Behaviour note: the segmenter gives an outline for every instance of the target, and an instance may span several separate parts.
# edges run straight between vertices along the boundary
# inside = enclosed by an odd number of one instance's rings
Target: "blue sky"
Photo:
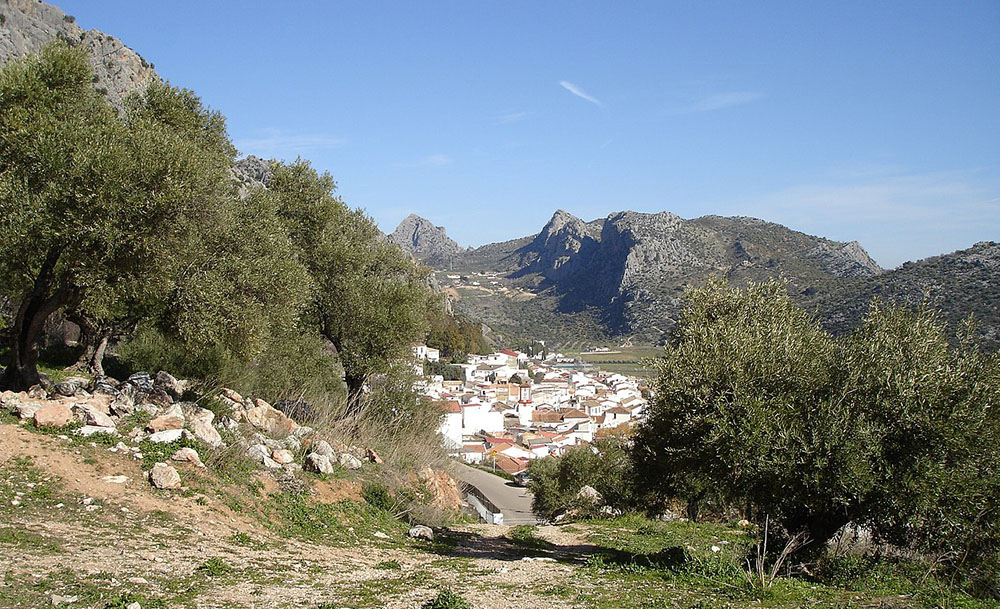
[[[299,155],[336,177],[341,195],[352,206],[365,208],[387,232],[411,211],[444,226],[461,245],[477,245],[536,233],[558,207],[589,220],[623,209],[651,212],[667,210],[687,218],[710,214],[756,216],[837,240],[857,240],[885,267],[1000,238],[1000,2],[608,2],[440,1],[262,2],[71,0],[56,3],[86,28],[103,29],[137,50],[172,84],[189,88],[227,116],[231,136],[243,153],[291,159]]]

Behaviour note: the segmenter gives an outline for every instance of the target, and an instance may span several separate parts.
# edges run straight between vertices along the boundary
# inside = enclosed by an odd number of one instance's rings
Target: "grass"
[[[471,603],[459,594],[454,592],[450,589],[445,589],[441,590],[436,597],[424,605],[425,609],[472,609]]]
[[[528,525],[520,525],[512,528],[507,534],[508,536],[515,544],[524,548],[535,550],[541,550],[550,548],[551,544],[538,536],[536,527]]]

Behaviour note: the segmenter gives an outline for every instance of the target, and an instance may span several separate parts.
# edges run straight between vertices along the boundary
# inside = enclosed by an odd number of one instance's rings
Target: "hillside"
[[[414,214],[409,214],[389,236],[389,240],[427,265],[438,268],[446,268],[451,265],[456,256],[465,251],[457,243],[448,237],[444,229],[434,225],[429,221]]]
[[[570,334],[582,339],[621,336],[657,343],[669,332],[679,311],[684,290],[714,275],[724,275],[736,283],[773,278],[787,279],[791,290],[805,299],[828,292],[839,282],[876,276],[883,271],[856,242],[843,243],[809,235],[754,218],[709,216],[688,220],[667,212],[652,214],[624,211],[588,223],[559,209],[537,235],[476,248],[456,255],[448,267],[453,273],[489,275],[489,282],[461,281],[454,285],[457,307],[511,334],[564,342]]]
[[[926,302],[939,311],[954,328],[970,315],[974,316],[977,333],[983,338],[985,347],[991,350],[1000,349],[1000,244],[993,242],[980,242],[967,249],[904,264],[898,268],[873,277],[842,282],[813,303],[826,328],[836,334],[843,334],[858,326],[866,313],[873,298],[877,297],[888,303],[916,306]]]

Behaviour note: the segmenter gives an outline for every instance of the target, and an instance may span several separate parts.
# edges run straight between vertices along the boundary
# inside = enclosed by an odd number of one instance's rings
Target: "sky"
[[[53,2],[81,24],[114,35],[139,52],[172,84],[194,90],[206,104],[227,116],[230,135],[243,154],[290,160],[300,156],[336,178],[339,193],[350,206],[364,208],[387,233],[410,212],[443,226],[464,247],[535,234],[558,208],[590,221],[624,209],[646,212],[670,211],[688,219],[710,214],[755,216],[829,239],[860,242],[884,268],[1000,238],[1000,1],[779,2],[401,1],[217,1],[65,0]]]

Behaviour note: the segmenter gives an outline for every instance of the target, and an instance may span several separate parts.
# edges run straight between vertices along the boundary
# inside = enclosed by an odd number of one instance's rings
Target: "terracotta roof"
[[[526,462],[505,456],[496,458],[496,466],[511,475],[516,474],[526,469]]]
[[[484,453],[486,449],[483,444],[464,444],[461,452],[474,453]]]
[[[442,409],[447,413],[461,413],[461,405],[456,401],[448,401],[443,404]]]

